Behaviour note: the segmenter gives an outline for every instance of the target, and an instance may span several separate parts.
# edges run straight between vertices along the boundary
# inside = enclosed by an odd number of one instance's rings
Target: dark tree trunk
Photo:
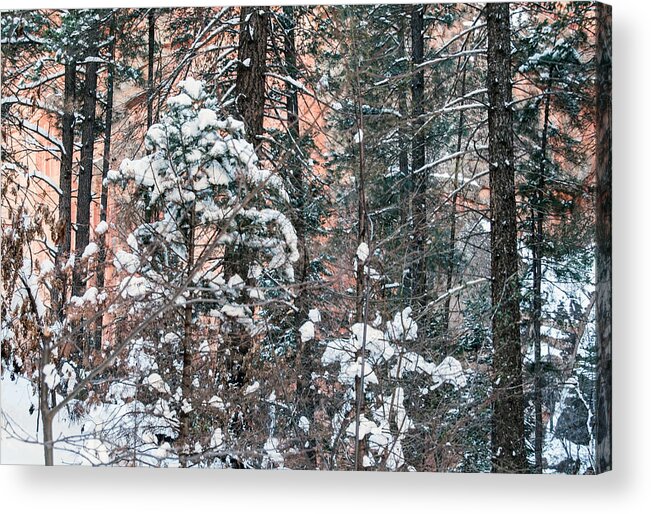
[[[90,239],[90,223],[92,196],[93,161],[94,153],[94,136],[97,87],[97,78],[98,62],[92,61],[86,63],[86,71],[83,89],[83,104],[82,113],[83,117],[82,128],[82,140],[81,159],[78,184],[77,203],[76,230],[75,249],[79,260]],[[73,294],[78,295],[83,289],[85,285],[85,274],[79,263],[75,268],[75,275],[73,279]]]
[[[527,471],[524,438],[524,426],[518,268],[516,209],[513,158],[513,130],[511,103],[510,17],[508,3],[492,3],[486,5],[488,40],[488,63],[487,84],[489,100],[489,149],[490,171],[492,306],[493,310],[492,328],[494,380],[493,384],[492,463],[494,472],[522,473]]]
[[[236,103],[238,111],[246,125],[249,140],[256,146],[260,143],[259,138],[263,133],[264,110],[265,100],[265,82],[268,18],[268,13],[265,7],[242,6],[241,10],[238,57],[239,61],[236,80],[237,101]]]
[[[411,9],[411,38],[412,84],[411,82],[413,127],[412,144],[412,167],[411,174],[412,200],[413,245],[411,251],[410,273],[411,277],[411,296],[415,304],[422,307],[427,303],[427,268],[426,264],[427,220],[427,190],[428,174],[421,169],[425,166],[425,135],[423,127],[424,99],[424,69],[421,65],[424,57],[424,5],[414,5]]]
[[[611,119],[612,99],[611,53],[612,49],[612,12],[610,6],[601,3],[597,5],[597,37],[596,60],[597,66],[596,89],[596,233],[596,299],[597,345],[596,414],[596,473],[612,470],[612,290],[612,269],[611,259],[612,243],[611,228],[612,208],[611,191],[612,169],[612,123]]]
[[[70,253],[71,245],[71,206],[72,174],[74,147],[74,121],[76,69],[76,65],[74,61],[66,62],[64,76],[64,108],[62,128],[62,140],[64,152],[62,156],[59,183],[62,193],[59,205],[59,213],[60,219],[63,224],[63,233],[61,241],[61,254],[65,256]]]
[[[147,87],[147,129],[153,124],[154,120],[153,108],[154,102],[154,75],[155,53],[155,9],[151,8],[148,13],[148,64]]]
[[[412,193],[411,180],[409,172],[409,149],[411,140],[407,131],[407,127],[403,127],[400,131],[398,162],[399,170],[401,203],[400,208],[400,225],[404,231],[408,228],[412,214],[411,209],[411,197]],[[406,46],[406,42],[408,35],[408,27],[406,22],[409,6],[403,6],[401,13],[402,18],[398,35],[399,39],[399,57],[408,63],[408,58]],[[400,115],[405,119],[409,118],[408,104],[406,95],[399,95],[398,102]],[[404,280],[408,277],[403,277],[403,286],[407,286]]]
[[[72,221],[71,209],[72,203],[72,176],[74,145],[75,97],[76,65],[73,59],[65,63],[64,78],[64,108],[62,120],[62,133],[63,153],[61,158],[59,182],[61,193],[59,200],[59,216],[60,232],[58,236],[57,271],[60,275],[60,288],[55,291],[54,303],[58,318],[62,319],[64,306],[67,298],[67,290],[68,286],[65,274],[60,271],[63,264],[68,257],[71,249]]]

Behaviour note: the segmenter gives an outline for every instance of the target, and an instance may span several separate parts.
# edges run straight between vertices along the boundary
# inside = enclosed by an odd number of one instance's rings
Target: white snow
[[[310,426],[310,422],[308,418],[302,415],[299,419],[298,424],[299,428],[305,432],[306,434],[309,432]]]
[[[369,255],[369,248],[367,243],[363,242],[361,243],[360,243],[356,251],[356,255],[357,257],[362,263],[366,261]]]
[[[108,223],[106,221],[102,220],[95,228],[94,230],[95,234],[100,235],[102,235],[108,231],[109,227]]]
[[[259,390],[260,386],[260,382],[256,381],[254,383],[246,387],[244,394],[249,395],[254,393]]]
[[[150,386],[160,393],[164,393],[168,394],[170,393],[170,389],[168,385],[162,378],[159,373],[153,373],[146,377],[143,383]]]
[[[313,323],[318,323],[322,321],[321,319],[321,315],[319,309],[313,308],[309,310],[308,317]]]
[[[227,304],[222,307],[221,312],[227,316],[237,318],[242,318],[246,317],[246,313],[244,308],[242,305],[234,304]]]
[[[225,408],[225,404],[222,398],[216,395],[213,395],[208,402],[210,406],[219,410],[224,410]]]
[[[96,243],[92,242],[90,242],[85,248],[83,253],[81,257],[83,259],[91,257],[91,256],[96,254],[99,250],[99,249]]]
[[[60,376],[58,373],[55,365],[51,363],[47,363],[43,368],[43,372],[44,380],[50,390],[55,389],[59,385],[60,381]]]
[[[301,342],[306,342],[314,339],[315,335],[315,328],[314,323],[310,320],[303,323],[299,329],[300,334],[301,338]]]

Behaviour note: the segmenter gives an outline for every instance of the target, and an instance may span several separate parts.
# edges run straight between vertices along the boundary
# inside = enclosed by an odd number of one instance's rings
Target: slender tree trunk
[[[86,73],[83,91],[83,109],[81,161],[78,184],[75,249],[79,260],[90,239],[90,224],[92,193],[95,115],[97,90],[97,78],[98,62],[93,61],[86,63]],[[77,265],[73,282],[73,294],[79,294],[83,289],[85,285],[84,271]]]
[[[242,6],[241,10],[238,57],[239,61],[236,80],[237,99],[236,103],[238,110],[244,121],[248,132],[249,138],[256,146],[260,143],[259,138],[263,133],[265,94],[266,55],[268,26],[268,11],[264,7]]]
[[[59,222],[60,226],[59,245],[56,262],[56,268],[60,278],[60,288],[55,289],[54,303],[58,318],[63,319],[63,310],[67,297],[68,284],[64,272],[61,272],[61,268],[70,253],[71,247],[72,223],[71,209],[72,203],[72,174],[74,147],[74,127],[76,64],[71,57],[64,67],[64,110],[62,120],[62,134],[63,152],[61,158],[59,185],[61,192],[59,199]]]
[[[53,417],[50,411],[48,402],[49,390],[45,380],[45,375],[43,371],[44,367],[50,363],[50,342],[49,338],[44,338],[43,343],[43,348],[41,354],[41,359],[39,365],[39,375],[38,379],[39,387],[39,408],[41,417],[43,436],[44,462],[46,466],[53,466],[53,422]]]
[[[189,297],[184,308],[182,351],[181,396],[183,401],[192,402],[192,383],[194,350],[193,339],[193,304]],[[179,420],[180,424],[178,441],[179,449],[179,460],[181,467],[187,467],[189,462],[188,455],[190,448],[191,411],[186,411],[181,404],[179,411]],[[189,214],[188,223],[189,228],[186,237],[186,247],[188,251],[187,276],[191,275],[195,261],[195,236],[196,216],[194,206]]]
[[[155,53],[155,9],[151,8],[148,13],[148,64],[147,87],[147,129],[153,124],[154,120],[153,108],[154,102],[154,75]]]
[[[612,205],[611,192],[612,170],[612,77],[611,72],[612,38],[612,11],[609,5],[598,3],[597,8],[597,37],[596,60],[597,66],[596,89],[596,135],[597,139],[596,152],[596,299],[597,345],[596,414],[596,472],[600,473],[612,470],[612,234]]]
[[[369,244],[368,219],[368,213],[366,195],[366,182],[365,177],[366,171],[365,145],[362,135],[359,139],[359,170],[357,180],[358,206],[358,216],[357,223],[358,227],[357,238],[358,247],[363,243]],[[356,358],[362,362],[360,374],[355,377],[356,406],[355,413],[356,430],[355,443],[355,470],[360,470],[363,463],[363,458],[366,453],[366,444],[365,439],[359,440],[360,419],[365,403],[364,380],[365,336],[360,349],[356,354]],[[366,270],[368,258],[364,260],[358,258],[356,269],[356,293],[355,322],[367,324],[368,285],[368,279]],[[364,127],[357,67],[355,65],[357,73],[356,79],[358,88],[357,99],[357,126],[359,135],[364,133]]]
[[[410,139],[406,126],[399,133],[399,152],[398,159],[399,173],[401,188],[400,224],[403,230],[408,228],[412,214],[410,206],[412,193],[411,178],[409,170],[409,155]],[[399,57],[406,62],[408,57],[406,48],[407,30],[406,18],[407,18],[409,6],[403,6],[404,10],[401,12],[402,18],[399,33]],[[408,119],[409,115],[407,98],[406,95],[399,95],[398,101],[399,111],[403,119]],[[409,284],[404,280],[408,277],[403,277],[403,289]]]
[[[411,33],[412,81],[411,85],[413,126],[412,151],[412,178],[413,196],[412,201],[413,243],[410,270],[412,278],[411,296],[416,305],[423,307],[427,302],[427,267],[426,263],[427,243],[427,192],[428,174],[423,171],[418,172],[425,164],[425,132],[423,127],[424,99],[424,69],[421,65],[424,58],[424,5],[413,5],[411,9],[410,27]]]
[[[115,11],[111,17],[110,31],[109,56],[110,61],[107,66],[106,99],[105,126],[102,166],[102,180],[100,202],[100,220],[107,223],[108,197],[108,186],[106,182],[107,177],[110,166],[111,149],[113,105],[114,81],[114,69],[116,28]],[[106,243],[107,234],[105,233],[99,236],[99,244],[97,282],[97,286],[100,290],[104,287],[105,281],[106,257],[107,250]],[[95,348],[101,348],[103,323],[103,315],[100,315],[97,322],[97,327],[95,337]]]
[[[532,326],[534,350],[534,404],[535,418],[534,441],[535,469],[537,473],[543,473],[543,452],[544,428],[542,410],[543,403],[542,394],[541,343],[542,296],[542,249],[544,238],[544,217],[543,194],[545,183],[545,175],[551,95],[553,69],[550,65],[544,109],[541,148],[541,159],[532,206],[532,247],[533,275]]]
[[[71,218],[72,174],[74,147],[75,95],[76,69],[76,65],[74,61],[70,61],[65,64],[64,79],[64,108],[62,130],[62,140],[64,152],[62,156],[59,183],[62,192],[59,205],[59,216],[64,225],[61,247],[61,254],[66,257],[69,253],[71,248]]]
[[[527,471],[524,438],[524,426],[518,268],[516,209],[513,158],[513,123],[511,105],[510,15],[508,3],[490,3],[485,6],[488,35],[488,65],[487,82],[489,101],[489,149],[490,171],[492,304],[493,309],[492,332],[494,350],[493,415],[492,432],[493,472],[523,473]]]

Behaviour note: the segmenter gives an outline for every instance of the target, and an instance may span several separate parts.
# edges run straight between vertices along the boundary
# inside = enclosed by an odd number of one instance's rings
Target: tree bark
[[[151,8],[148,13],[148,64],[147,87],[147,129],[154,123],[153,107],[154,103],[154,75],[155,53],[155,9]]]
[[[527,471],[524,438],[524,425],[518,267],[516,209],[513,158],[513,119],[511,107],[510,13],[508,3],[491,3],[486,5],[488,40],[488,61],[487,84],[489,100],[488,122],[489,126],[490,191],[491,213],[491,262],[493,318],[492,323],[494,380],[493,385],[492,461],[493,472],[523,473]]]
[[[78,261],[90,240],[90,223],[92,196],[93,159],[94,155],[94,139],[95,117],[97,90],[97,79],[98,63],[92,60],[86,63],[86,71],[83,89],[83,109],[81,162],[80,167],[78,184],[75,249]],[[83,289],[85,285],[84,273],[79,266],[76,266],[73,282],[73,294],[78,295]],[[92,56],[97,55],[91,51]]]
[[[411,295],[413,303],[423,308],[427,302],[427,272],[426,245],[428,233],[427,228],[427,188],[428,176],[425,171],[418,171],[425,166],[425,133],[423,128],[424,98],[424,69],[421,65],[424,58],[424,5],[414,5],[411,9],[411,42],[412,80],[411,84],[412,102],[412,122],[413,123],[411,185],[413,187],[412,200],[413,245],[411,251],[410,273],[411,277]]]
[[[64,69],[64,107],[62,119],[62,138],[63,150],[61,158],[59,182],[61,193],[59,200],[59,220],[58,249],[56,261],[57,274],[59,275],[60,287],[54,291],[54,301],[57,317],[62,320],[64,314],[63,310],[67,297],[68,284],[65,275],[60,269],[69,256],[71,248],[72,226],[71,208],[72,204],[72,174],[74,147],[75,96],[76,64],[73,57],[69,57]]]
[[[183,309],[182,365],[181,380],[181,398],[191,403],[192,395],[193,363],[194,357],[193,330],[193,306],[191,296],[187,301]],[[186,412],[181,404],[179,408],[179,423],[180,421],[178,444],[179,448],[178,452],[180,467],[187,467],[189,462],[191,421],[190,417],[192,412]],[[189,277],[193,271],[195,263],[195,238],[196,216],[195,210],[193,206],[188,216],[188,228],[185,236],[188,255],[186,275]]]
[[[242,6],[241,10],[238,57],[239,61],[236,80],[237,99],[236,103],[238,111],[246,126],[249,138],[256,147],[259,143],[259,138],[263,133],[263,129],[265,98],[265,79],[268,24],[268,13],[265,7]]]
[[[601,3],[597,5],[597,37],[596,60],[597,65],[596,88],[596,278],[597,364],[596,397],[596,472],[601,473],[612,469],[612,260],[612,205],[611,192],[612,170],[612,86],[611,63],[612,41],[612,12],[610,6]]]
[[[110,61],[107,65],[106,100],[105,125],[104,142],[102,164],[102,180],[100,202],[100,220],[107,223],[108,197],[108,185],[105,183],[110,167],[112,128],[113,108],[115,53],[116,21],[114,12],[111,16],[110,30],[109,57]],[[98,261],[99,265],[97,275],[97,287],[101,290],[104,286],[105,281],[106,253],[106,233],[99,236],[99,246]],[[97,326],[94,344],[96,348],[101,348],[103,323],[103,316],[101,313],[97,322]]]

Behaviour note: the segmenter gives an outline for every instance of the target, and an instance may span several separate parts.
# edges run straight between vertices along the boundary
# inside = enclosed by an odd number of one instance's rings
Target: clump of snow
[[[76,307],[83,307],[84,304],[97,304],[99,300],[99,292],[97,288],[92,286],[84,292],[83,297],[73,296],[71,297],[70,302]]]
[[[315,328],[314,323],[310,320],[303,323],[299,329],[300,334],[301,338],[301,342],[306,342],[314,339],[315,335]]]
[[[387,322],[386,327],[388,337],[394,341],[404,340],[409,341],[415,340],[417,336],[418,327],[416,322],[412,319],[411,315],[412,311],[411,307],[407,307],[402,311],[396,314],[391,322]]]
[[[168,385],[162,378],[159,373],[153,373],[144,379],[143,383],[150,386],[154,389],[159,392],[168,394],[170,393],[170,389]]]
[[[74,267],[75,263],[75,254],[71,253],[68,259],[62,268],[62,271],[65,271]]]
[[[106,221],[102,220],[95,228],[94,230],[95,234],[100,235],[102,235],[108,231],[109,227],[108,223]]]
[[[298,424],[299,428],[305,432],[306,434],[309,432],[310,426],[310,422],[307,417],[303,416],[302,415],[299,419]]]
[[[191,403],[191,401],[186,398],[185,397],[182,401],[181,408],[182,411],[187,414],[193,411],[193,407]]]
[[[246,317],[246,313],[244,307],[244,306],[236,304],[227,304],[222,307],[221,312],[227,316],[237,318],[242,318]]]
[[[435,381],[436,386],[441,385],[446,383],[454,385],[456,387],[465,387],[467,381],[461,365],[459,361],[449,355],[440,363],[432,373],[432,376]]]
[[[246,387],[244,394],[249,395],[254,393],[259,390],[260,386],[260,382],[256,381],[254,383]]]
[[[80,254],[82,259],[86,259],[91,256],[96,254],[99,250],[99,248],[96,243],[91,242],[84,249],[84,253]]]
[[[140,260],[137,256],[123,250],[119,250],[116,254],[113,263],[117,270],[122,272],[123,268],[127,273],[134,274],[138,269],[140,264]]]
[[[318,323],[322,321],[321,319],[321,315],[319,309],[314,308],[309,310],[308,317],[313,323]]]
[[[197,101],[202,99],[205,95],[203,83],[202,81],[198,81],[191,77],[187,77],[185,80],[179,83],[180,88],[191,98]]]
[[[361,243],[360,243],[356,251],[356,255],[360,262],[365,262],[369,256],[369,248],[367,243],[363,242]]]
[[[284,458],[278,449],[279,447],[279,440],[273,437],[269,437],[265,443],[263,448],[266,454],[265,462],[262,463],[267,465],[271,464],[279,467],[283,466],[284,462]]]
[[[213,395],[208,402],[210,406],[219,410],[224,410],[226,406],[222,398],[216,395]]]
[[[50,362],[43,367],[43,372],[44,380],[49,389],[54,389],[60,384],[61,378],[57,371],[56,366]]]

